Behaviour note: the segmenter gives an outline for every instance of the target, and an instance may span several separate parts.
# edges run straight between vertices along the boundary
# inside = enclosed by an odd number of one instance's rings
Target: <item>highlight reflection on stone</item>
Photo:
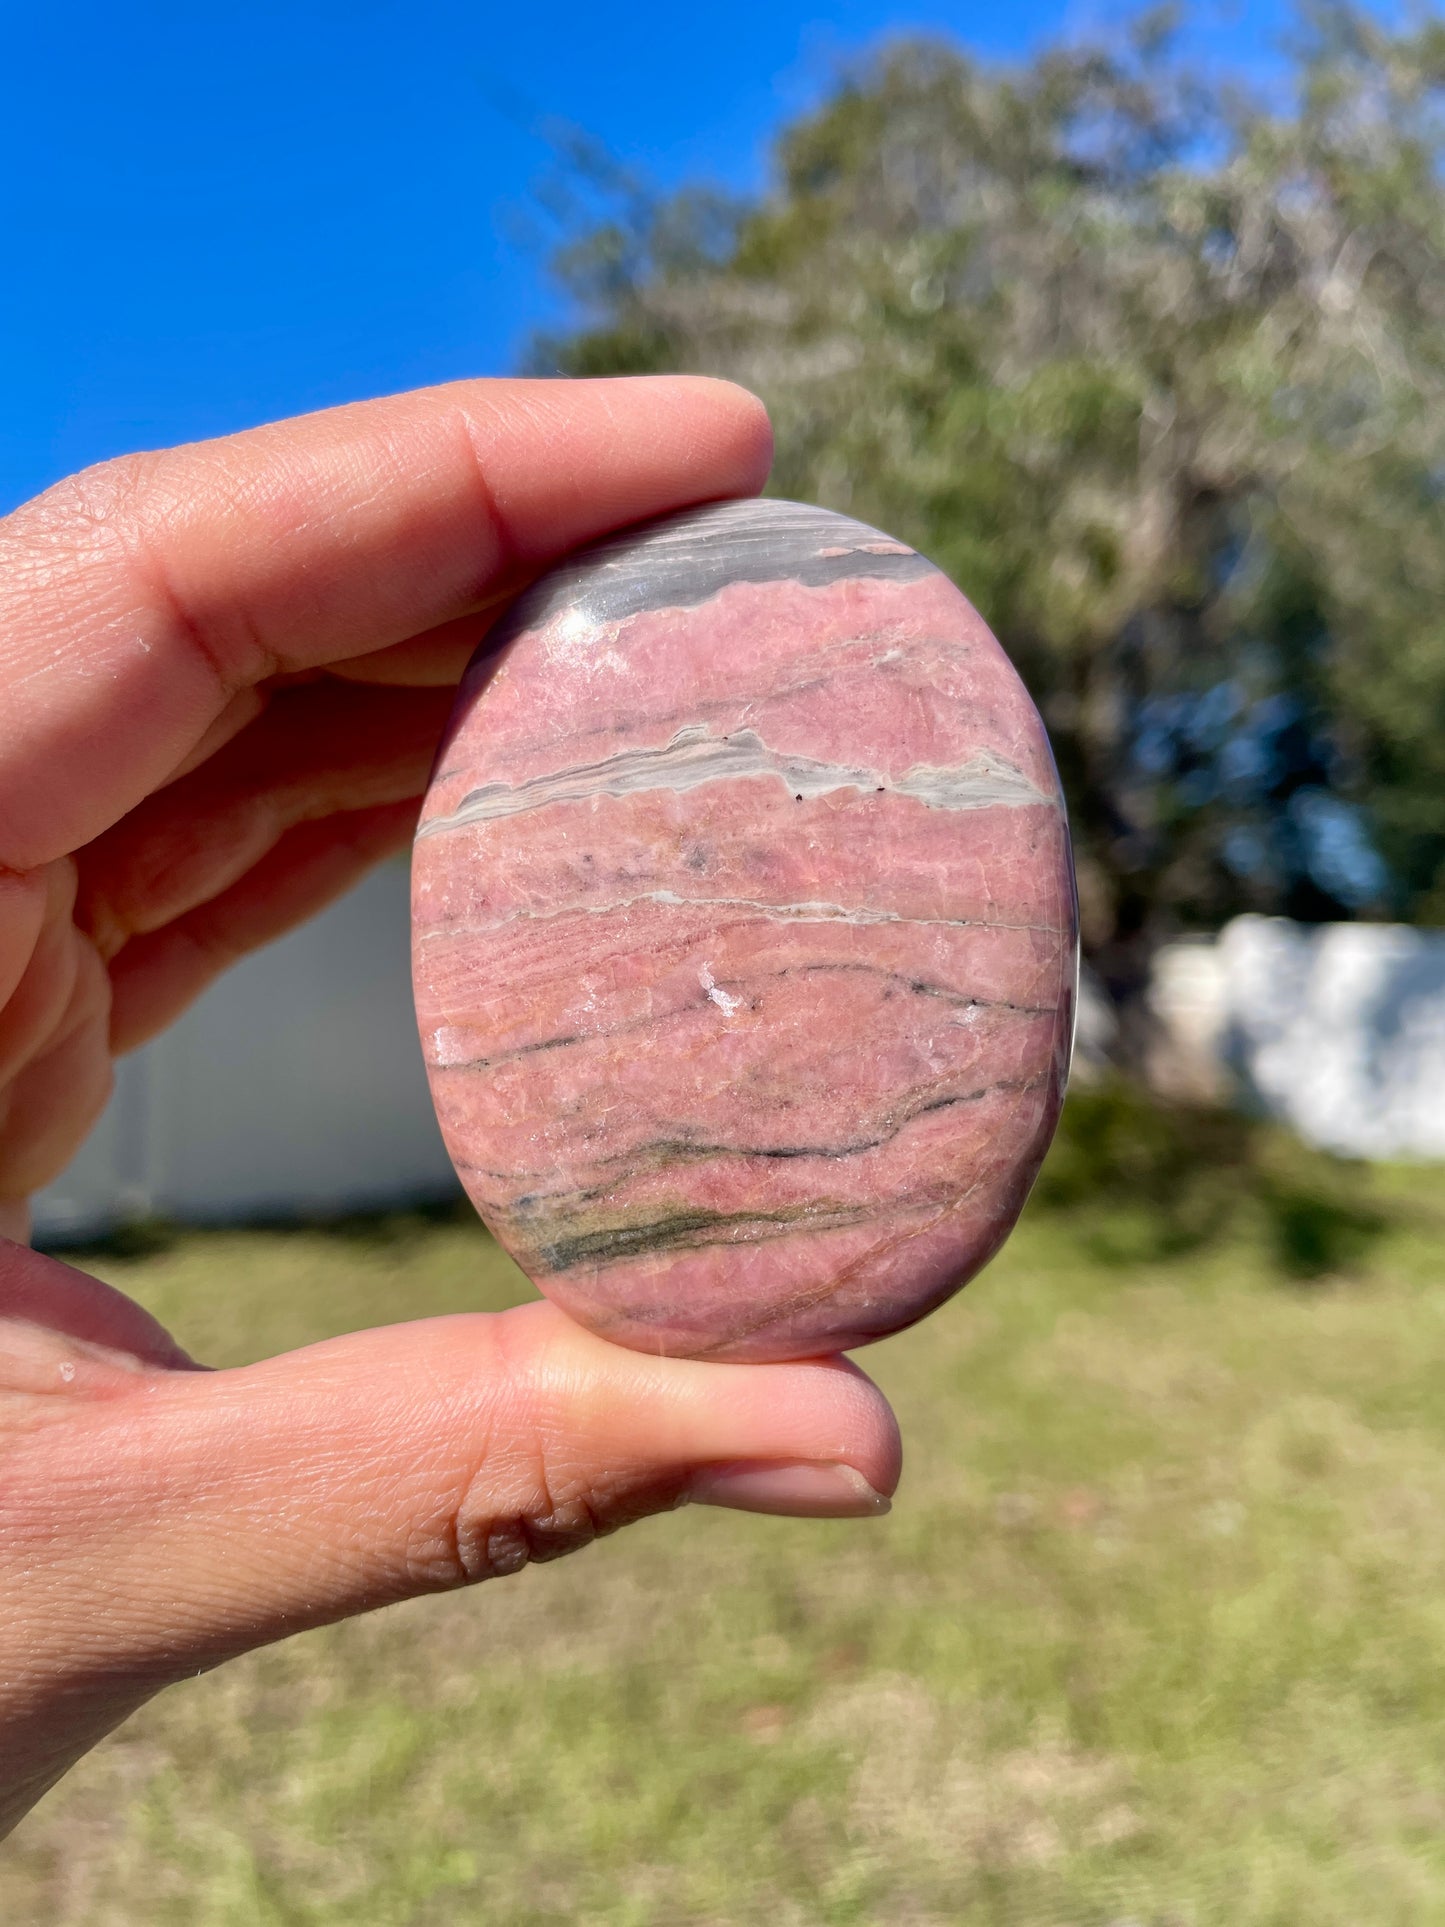
[[[487,1222],[542,1290],[586,1326],[640,1350],[724,1358],[789,1358],[850,1348],[901,1328],[935,1307],[989,1259],[1010,1230],[1053,1133],[1067,1071],[1076,965],[1074,894],[1065,816],[1043,727],[1007,659],[963,596],[922,556],[850,519],[793,503],[712,505],[627,533],[571,559],[526,594],[469,668],[423,812],[414,861],[414,969],[419,1023],[441,1127],[465,1185]]]

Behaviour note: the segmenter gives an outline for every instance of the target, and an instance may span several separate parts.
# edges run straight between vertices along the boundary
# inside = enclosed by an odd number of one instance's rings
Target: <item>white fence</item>
[[[455,1181],[432,1114],[412,1015],[406,866],[392,863],[307,927],[237,967],[164,1036],[122,1063],[113,1103],[72,1166],[36,1203],[37,1236],[53,1240],[90,1235],[131,1218],[153,1214],[194,1222],[327,1214],[393,1205],[448,1193]],[[1280,1117],[1313,1143],[1359,1156],[1445,1158],[1445,933],[1394,926],[1334,925],[1311,929],[1279,920],[1241,917],[1214,940],[1170,946],[1160,958],[1152,995],[1171,1045],[1158,1080],[1192,1096],[1234,1097]]]

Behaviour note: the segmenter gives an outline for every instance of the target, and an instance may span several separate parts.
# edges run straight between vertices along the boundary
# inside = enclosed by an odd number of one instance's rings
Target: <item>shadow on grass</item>
[[[122,1222],[109,1231],[76,1241],[63,1237],[35,1239],[36,1248],[82,1267],[88,1262],[137,1263],[168,1253],[185,1234],[186,1229],[165,1218],[149,1217]]]
[[[331,1215],[248,1216],[212,1226],[211,1230],[306,1234],[373,1249],[378,1246],[401,1249],[438,1226],[475,1227],[479,1236],[485,1235],[476,1213],[460,1192],[374,1212],[357,1211]],[[129,1221],[106,1233],[76,1242],[47,1241],[43,1248],[80,1266],[90,1261],[118,1264],[142,1262],[170,1252],[182,1239],[208,1227],[182,1225],[162,1216]]]
[[[1189,1255],[1249,1231],[1262,1238],[1283,1275],[1304,1282],[1358,1270],[1399,1215],[1384,1211],[1372,1195],[1370,1166],[1309,1148],[1275,1126],[1234,1113],[1162,1105],[1134,1086],[1117,1082],[1070,1093],[1057,1139],[1038,1181],[1031,1209],[1073,1215],[1090,1254],[1106,1261],[1137,1262]]]

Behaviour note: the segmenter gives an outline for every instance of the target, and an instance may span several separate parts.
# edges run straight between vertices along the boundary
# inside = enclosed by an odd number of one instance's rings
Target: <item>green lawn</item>
[[[911,1459],[893,1516],[877,1525],[794,1524],[706,1512],[649,1522],[558,1566],[301,1639],[164,1696],[55,1793],[0,1855],[0,1918],[70,1927],[607,1923],[621,1927],[1068,1922],[1068,1927],[1375,1927],[1445,1920],[1445,1196],[1439,1174],[1339,1167],[1236,1121],[1158,1119],[1097,1093],[1081,1099],[1023,1228],[985,1277],[929,1324],[866,1357],[900,1410]],[[311,1231],[192,1234],[84,1259],[158,1311],[200,1357],[232,1362],[344,1327],[508,1301],[526,1288],[474,1225],[421,1217]]]

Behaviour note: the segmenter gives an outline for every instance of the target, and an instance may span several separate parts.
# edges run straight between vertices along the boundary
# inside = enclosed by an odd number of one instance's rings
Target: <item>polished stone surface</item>
[[[787,1358],[849,1348],[897,1330],[934,1308],[990,1258],[1011,1228],[1053,1132],[1067,1070],[1076,969],[1074,894],[1066,822],[1044,729],[1011,666],[975,611],[939,571],[909,548],[846,518],[797,504],[753,502],[711,506],[633,531],[571,559],[527,593],[469,669],[424,809],[413,860],[414,977],[421,1034],[442,1131],[465,1185],[487,1222],[542,1290],[588,1327],[641,1350],[723,1358]]]

